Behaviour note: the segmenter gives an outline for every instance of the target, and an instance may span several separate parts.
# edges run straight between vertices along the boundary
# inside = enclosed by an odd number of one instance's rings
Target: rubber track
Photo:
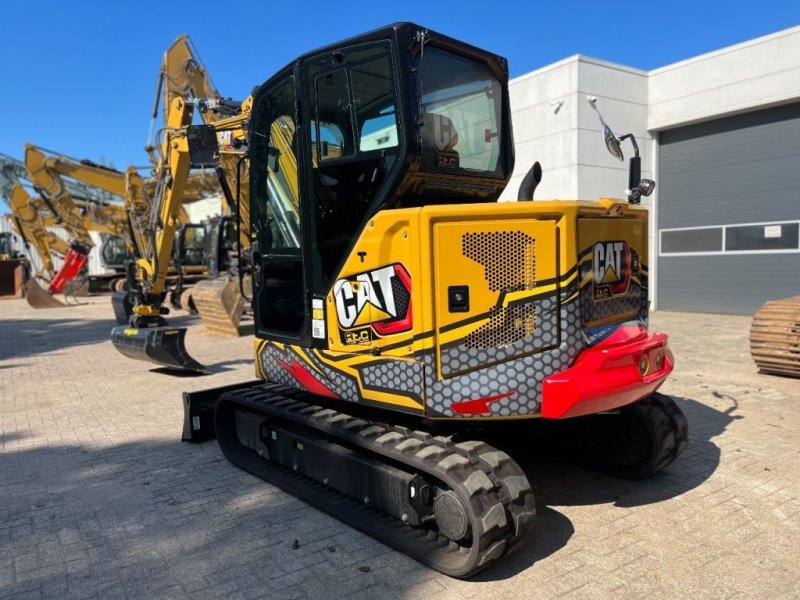
[[[533,491],[523,471],[508,455],[480,441],[455,442],[426,432],[364,419],[314,404],[320,400],[309,393],[274,384],[227,393],[220,398],[216,414],[217,434],[223,454],[235,465],[276,485],[316,507],[441,572],[454,577],[468,577],[521,545],[532,529],[535,513]],[[431,529],[407,526],[397,519],[279,464],[270,462],[240,444],[235,429],[236,408],[305,425],[347,444],[403,464],[413,471],[435,477],[455,492],[468,509],[472,532],[471,545],[462,547]]]
[[[635,478],[645,477],[659,471],[675,461],[680,454],[688,447],[688,420],[672,398],[661,393],[655,393],[650,396],[634,404],[630,408],[643,414],[651,424],[653,433],[658,441],[656,449],[657,454],[649,463],[649,467],[646,472],[635,475]]]

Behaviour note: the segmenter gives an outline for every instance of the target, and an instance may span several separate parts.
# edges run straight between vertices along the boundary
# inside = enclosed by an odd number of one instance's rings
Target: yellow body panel
[[[443,418],[453,403],[489,393],[478,385],[478,373],[493,368],[504,374],[511,362],[525,362],[537,378],[547,376],[539,357],[552,354],[558,359],[546,364],[551,373],[567,367],[585,344],[581,332],[581,314],[594,308],[581,294],[579,282],[591,292],[591,268],[584,274],[578,264],[591,265],[593,244],[624,241],[639,261],[630,285],[639,284],[646,300],[647,210],[616,201],[603,200],[592,202],[549,201],[447,205],[380,211],[368,222],[351,251],[321,309],[313,309],[313,319],[324,319],[325,348],[310,348],[259,340],[256,345],[258,377],[284,379],[285,373],[275,367],[275,356],[299,378],[285,380],[291,385],[321,382],[323,392],[351,401],[366,402],[400,410],[425,413],[432,418]],[[583,324],[587,326],[638,318],[642,303],[637,287],[633,296],[620,295],[627,303],[609,318]],[[469,306],[462,310],[450,310],[448,289],[459,286],[469,288]],[[522,418],[536,416],[536,401],[529,398],[526,410],[515,414],[495,414],[479,418]],[[397,297],[406,294],[398,285],[406,273],[410,309]],[[358,390],[340,386],[339,376],[354,383]],[[382,379],[368,372],[382,369]],[[574,327],[564,329],[566,315]],[[458,354],[473,355],[461,363]]]

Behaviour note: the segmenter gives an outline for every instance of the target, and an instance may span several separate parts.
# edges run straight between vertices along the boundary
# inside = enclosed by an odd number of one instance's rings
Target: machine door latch
[[[448,286],[448,306],[449,312],[469,312],[469,286]]]

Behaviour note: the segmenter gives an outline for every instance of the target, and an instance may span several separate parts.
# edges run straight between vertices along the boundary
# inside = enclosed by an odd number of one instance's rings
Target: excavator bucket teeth
[[[229,336],[241,336],[240,325],[245,306],[244,299],[240,293],[238,279],[219,278],[218,279],[199,281],[192,289],[192,299],[205,327],[208,332]]]
[[[186,328],[172,327],[167,326],[138,328],[123,326],[117,326],[112,329],[112,343],[118,351],[129,358],[151,362],[168,368],[201,374],[211,374],[208,369],[189,355],[185,347]]]
[[[29,305],[35,309],[56,308],[66,307],[68,305],[59,300],[39,285],[35,279],[31,279],[26,283],[25,290],[25,297]]]
[[[133,312],[129,294],[125,291],[117,291],[112,294],[112,307],[114,311],[116,321],[118,325],[127,325],[130,321],[130,317]]]

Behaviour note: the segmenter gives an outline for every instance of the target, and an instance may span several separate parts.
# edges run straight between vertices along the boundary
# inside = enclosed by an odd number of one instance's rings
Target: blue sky
[[[144,150],[159,64],[164,51],[179,33],[190,34],[218,89],[226,96],[243,99],[251,89],[300,53],[395,21],[410,20],[508,57],[512,77],[578,53],[647,70],[800,24],[800,1],[661,2],[475,1],[443,2],[413,0],[398,2],[340,0],[325,2],[251,2],[243,0],[224,2],[81,2],[16,0],[4,3],[0,69],[0,113],[3,117],[0,152],[20,157],[27,141],[79,158],[101,159],[119,168],[147,164]]]

